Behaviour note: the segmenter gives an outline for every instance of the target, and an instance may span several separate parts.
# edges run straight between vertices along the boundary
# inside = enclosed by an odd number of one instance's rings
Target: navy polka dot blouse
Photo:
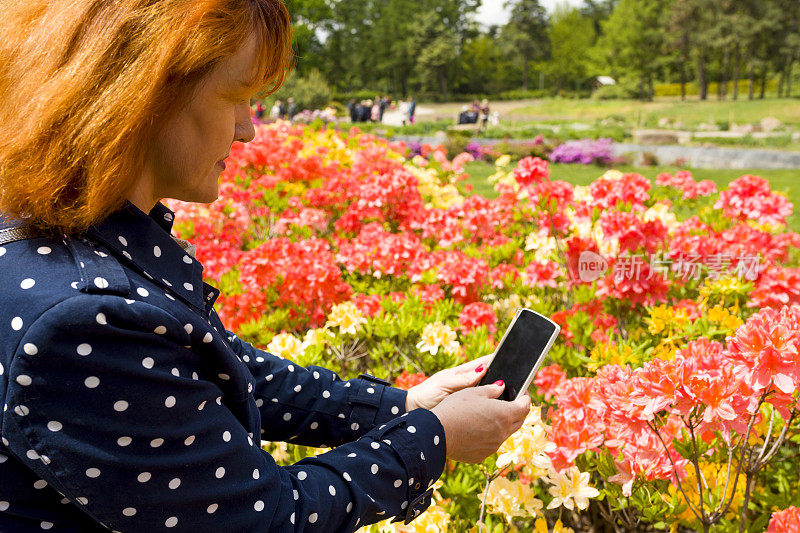
[[[0,532],[185,531],[199,532],[348,531],[391,517],[409,522],[430,505],[431,484],[442,474],[445,461],[444,431],[436,416],[423,408],[405,413],[406,393],[368,378],[345,381],[323,367],[304,368],[251,346],[224,328],[212,306],[219,292],[202,281],[203,266],[193,256],[193,248],[171,237],[173,213],[159,202],[148,215],[129,203],[78,239],[31,238],[0,246],[0,478]],[[332,451],[281,468],[260,446],[262,440],[335,447]],[[12,225],[0,217],[0,229]]]

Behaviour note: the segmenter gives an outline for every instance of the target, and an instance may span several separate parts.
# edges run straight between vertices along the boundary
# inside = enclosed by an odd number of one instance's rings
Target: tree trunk
[[[783,95],[785,83],[785,69],[781,69],[779,80],[778,89],[778,98],[781,98]]]
[[[539,72],[539,90],[543,92],[544,90],[544,72],[543,70]]]
[[[700,100],[707,100],[708,84],[706,74],[706,62],[705,51],[701,51],[698,57],[698,79]]]
[[[684,101],[686,100],[686,79],[685,62],[682,60],[680,68],[680,74],[681,96],[681,100]]]
[[[727,86],[729,77],[728,74],[729,73],[731,56],[730,48],[726,46],[724,53],[724,57],[723,64],[720,76],[720,80],[718,90],[718,100],[725,100],[727,96]]]
[[[737,44],[735,48],[734,59],[733,87],[733,99],[735,102],[738,98],[739,87],[740,65],[740,60],[739,45]]]
[[[446,102],[447,96],[447,80],[444,66],[438,69],[440,89],[441,94]]]
[[[748,99],[753,101],[754,96],[755,74],[754,64],[751,62],[749,70],[748,93]]]
[[[765,93],[767,78],[768,68],[765,64],[762,70],[761,79],[761,83],[759,99],[764,99],[765,97]]]
[[[787,68],[787,85],[786,96],[791,99],[792,96],[792,74],[794,61],[794,57],[792,57],[790,62]]]
[[[526,57],[524,58],[523,59],[523,91],[528,91],[528,72],[529,62],[527,57]]]

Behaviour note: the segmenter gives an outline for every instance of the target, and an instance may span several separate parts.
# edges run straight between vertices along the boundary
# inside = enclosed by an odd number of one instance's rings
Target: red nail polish
[[[503,380],[499,380],[494,383],[494,384],[499,386],[503,386],[504,384]]]
[[[479,373],[483,371],[484,367],[483,365],[479,365],[475,370],[476,373]]]

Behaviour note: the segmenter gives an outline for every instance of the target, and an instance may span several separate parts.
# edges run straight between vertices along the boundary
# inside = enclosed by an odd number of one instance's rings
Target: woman
[[[509,403],[497,400],[503,384],[472,388],[484,373],[485,358],[435,375],[407,393],[367,376],[345,381],[322,367],[303,368],[248,345],[225,328],[212,308],[219,291],[204,283],[192,246],[170,235],[174,214],[159,201],[166,197],[207,204],[217,199],[217,181],[232,143],[253,140],[249,101],[260,89],[275,90],[284,79],[289,57],[289,16],[279,0],[35,0],[0,4],[4,38],[0,46],[0,211],[1,229],[23,225],[25,229],[6,231],[0,251],[0,399],[3,403],[0,448],[0,531],[294,531],[348,531],[393,516],[410,521],[429,505],[430,487],[443,471],[445,457],[477,463],[520,426],[529,409],[529,398]],[[259,447],[262,439],[338,448],[281,468]]]

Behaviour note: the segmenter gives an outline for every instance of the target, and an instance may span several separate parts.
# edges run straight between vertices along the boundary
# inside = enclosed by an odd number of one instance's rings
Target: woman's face
[[[255,132],[250,113],[250,99],[258,89],[246,85],[253,78],[256,62],[257,47],[255,37],[251,36],[242,48],[234,55],[224,60],[202,81],[191,99],[154,139],[147,158],[143,176],[130,200],[146,214],[161,198],[173,198],[189,202],[210,203],[217,199],[219,177],[224,168],[223,160],[227,158],[233,141],[249,142],[254,138]]]

